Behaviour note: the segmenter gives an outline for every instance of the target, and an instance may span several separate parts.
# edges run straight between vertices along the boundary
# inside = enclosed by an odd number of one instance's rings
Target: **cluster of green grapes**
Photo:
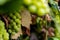
[[[0,40],[9,40],[9,35],[6,30],[5,27],[4,23],[0,20]]]
[[[11,13],[8,15],[10,23],[9,21],[9,27],[8,32],[14,35],[15,34],[20,30],[21,26],[21,18],[20,13],[16,13],[18,12],[14,13]]]
[[[48,5],[48,1],[46,0],[23,0],[25,6],[26,5],[27,6],[29,11],[33,13],[35,13],[39,16],[41,16],[45,15],[45,14],[50,12],[50,9]]]

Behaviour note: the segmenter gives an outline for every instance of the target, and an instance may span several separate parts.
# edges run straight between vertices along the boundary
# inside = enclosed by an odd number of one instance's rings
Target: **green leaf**
[[[23,0],[10,0],[12,1],[8,2],[5,4],[1,6],[0,7],[0,13],[12,12],[19,11],[21,7],[23,2],[21,1]]]

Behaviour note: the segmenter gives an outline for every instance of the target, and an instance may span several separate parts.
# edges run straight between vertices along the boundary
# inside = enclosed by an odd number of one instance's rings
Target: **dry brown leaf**
[[[29,29],[30,30],[31,18],[30,12],[25,9],[21,11],[21,15],[22,21],[21,19],[22,25],[23,26]]]

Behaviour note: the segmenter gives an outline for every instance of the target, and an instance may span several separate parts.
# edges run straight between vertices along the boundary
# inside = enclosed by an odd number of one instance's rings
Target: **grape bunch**
[[[16,13],[11,13],[8,15],[9,19],[9,23],[8,32],[14,35],[15,34],[21,29],[21,17],[19,13],[15,12]]]
[[[9,40],[9,35],[6,30],[4,25],[5,25],[0,19],[0,40]]]
[[[50,12],[50,9],[48,5],[48,1],[46,0],[23,0],[24,5],[26,5],[28,9],[31,13],[38,14],[36,15],[41,16],[45,15],[45,14]]]

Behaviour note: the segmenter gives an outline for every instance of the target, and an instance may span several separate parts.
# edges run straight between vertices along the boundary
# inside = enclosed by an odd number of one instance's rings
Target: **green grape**
[[[7,15],[10,17],[13,17],[13,13],[11,13]]]
[[[41,8],[42,7],[42,3],[40,2],[36,2],[35,4],[37,8]]]
[[[12,18],[15,20],[16,18],[16,16],[14,14]]]
[[[17,25],[19,29],[20,27],[21,29],[21,25]]]
[[[43,8],[39,8],[41,9],[38,9],[37,15],[40,16],[42,16],[46,14],[45,10]]]
[[[5,25],[4,24],[1,20],[0,22],[0,25],[1,27]]]
[[[3,38],[0,38],[0,40],[3,40]]]
[[[12,23],[14,27],[16,24],[15,22]]]
[[[17,27],[15,30],[17,31],[15,32],[17,32],[21,29]]]
[[[30,5],[32,2],[32,0],[23,0],[24,4],[26,5]]]
[[[14,26],[14,29],[18,32],[20,28],[17,27],[19,26]]]
[[[11,33],[12,33],[11,29],[9,29],[8,32]]]
[[[14,26],[14,29],[18,28],[16,27],[18,26]]]
[[[36,13],[37,9],[35,5],[30,5],[28,8],[30,12],[35,13]]]
[[[13,23],[14,21],[10,19],[10,23]]]
[[[15,14],[16,18],[17,18],[21,19],[21,15],[17,12]]]
[[[50,8],[47,7],[45,10],[46,13],[50,13]]]
[[[39,0],[43,3],[46,3],[48,1],[46,0]]]
[[[8,40],[9,37],[7,36],[9,36],[7,32],[6,34],[4,33],[3,39],[6,40]]]
[[[42,8],[46,8],[44,9],[48,8],[48,4],[44,3],[42,3]]]
[[[32,0],[32,4],[35,5],[37,1],[38,0]]]
[[[17,19],[14,21],[18,24],[20,24],[20,20],[18,19]]]
[[[2,33],[0,33],[0,38],[2,38]]]

